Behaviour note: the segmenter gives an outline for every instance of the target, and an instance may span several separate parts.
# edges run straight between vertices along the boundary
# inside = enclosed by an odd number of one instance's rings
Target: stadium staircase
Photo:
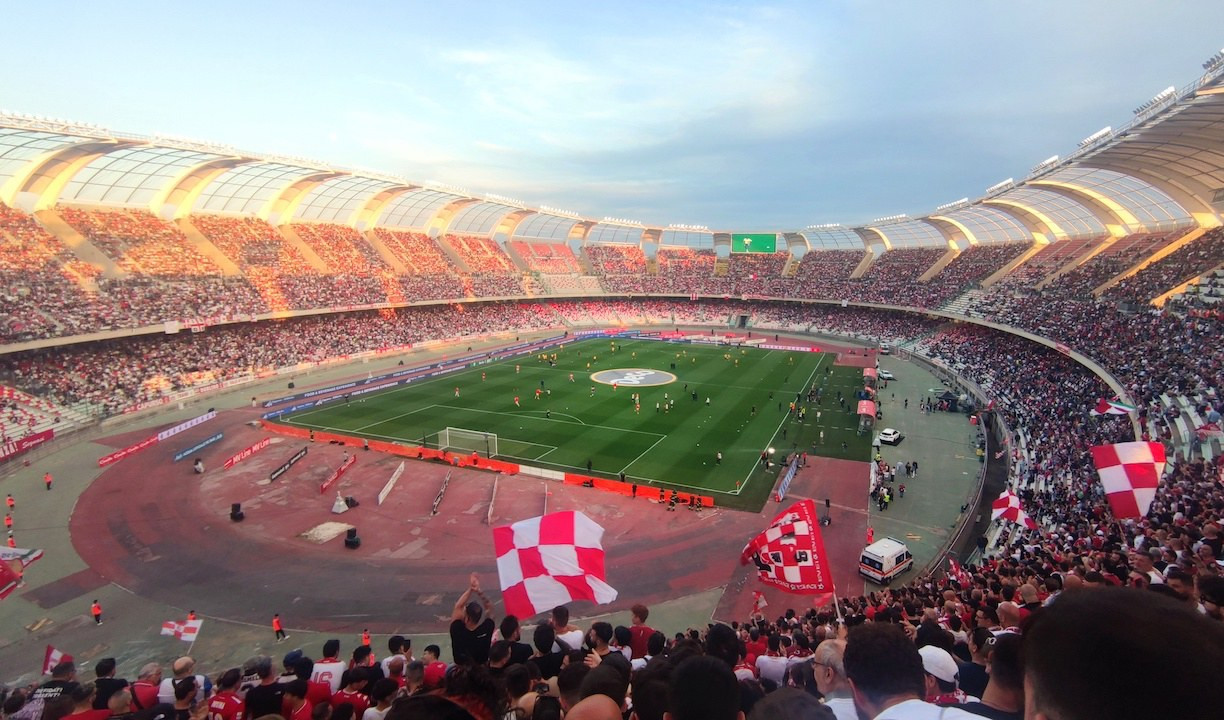
[[[60,406],[46,399],[26,393],[9,386],[0,386],[0,402],[5,406],[0,416],[0,432],[12,439],[47,430],[53,430],[58,434],[80,425],[85,425],[91,421],[88,414],[81,408],[69,408]]]
[[[435,239],[436,244],[449,261],[458,269],[461,274],[470,275],[472,271],[470,267],[465,261],[460,254],[449,242],[446,236],[441,236]],[[470,294],[470,280],[464,284],[469,288],[469,296]]]
[[[970,289],[960,295],[953,298],[939,308],[941,311],[948,312],[968,317],[968,311],[972,307],[979,301],[986,297],[987,293],[979,289]]]
[[[101,277],[105,279],[123,278],[128,275],[116,263],[75,229],[54,210],[43,210],[34,213],[35,219],[54,237],[59,240],[81,260],[102,269]]]
[[[960,254],[961,250],[950,249],[943,255],[918,278],[918,282],[923,283],[927,283],[936,276]]]
[[[1201,299],[1210,304],[1219,304],[1220,297],[1224,289],[1220,287],[1224,282],[1224,262],[1203,274],[1180,284],[1153,299],[1152,303],[1158,307],[1163,307],[1170,299],[1187,294],[1198,294]]]
[[[988,288],[1022,265],[1035,255],[1041,251],[1047,245],[1034,243],[1031,247],[1007,264],[981,281],[981,288]]]
[[[188,239],[194,249],[218,266],[225,277],[235,277],[244,275],[235,261],[227,256],[190,223],[187,218],[181,218],[174,223],[178,228]]]
[[[275,228],[290,246],[294,247],[314,270],[321,274],[330,274],[338,271],[343,273],[343,269],[330,269],[322,259],[287,223]]]
[[[385,264],[394,270],[395,273],[401,275],[406,273],[406,267],[401,261],[382,241],[372,229],[360,233],[361,237],[372,247]]]
[[[1138,262],[1130,268],[1107,281],[1092,291],[1093,297],[1099,297],[1123,280],[1136,274],[1147,267],[1159,261],[1184,246],[1202,237],[1209,230],[1202,228],[1196,228],[1175,241],[1170,243],[1146,258]]]

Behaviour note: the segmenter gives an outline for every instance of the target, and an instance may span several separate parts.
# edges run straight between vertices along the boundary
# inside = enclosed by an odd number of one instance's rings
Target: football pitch
[[[839,404],[837,392],[846,396],[846,408],[854,408],[853,392],[862,387],[862,369],[834,366],[832,354],[601,338],[569,342],[548,352],[555,364],[533,355],[482,364],[444,376],[286,416],[282,421],[291,425],[413,445],[438,446],[440,432],[449,427],[497,435],[497,458],[557,470],[615,478],[621,473],[641,487],[676,488],[714,496],[717,505],[759,510],[779,477],[777,464],[770,472],[761,465],[761,453],[773,447],[777,461],[795,450],[836,458],[869,460],[871,435],[856,433],[857,417]],[[801,423],[788,407],[797,397],[807,416]],[[480,437],[469,437],[464,447],[486,454]],[[814,387],[824,391],[821,403],[807,401],[808,390]]]

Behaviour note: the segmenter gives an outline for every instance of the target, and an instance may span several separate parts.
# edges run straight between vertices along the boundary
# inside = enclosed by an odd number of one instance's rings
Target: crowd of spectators
[[[1030,248],[1028,243],[1006,243],[990,245],[973,245],[962,251],[947,265],[928,281],[929,285],[944,291],[941,303],[977,284],[1005,266]]]
[[[625,276],[639,276],[645,273],[647,264],[645,254],[639,246],[626,244],[594,244],[586,247],[584,251],[593,270],[597,275],[614,277]]]
[[[1144,304],[1181,283],[1186,282],[1224,263],[1224,228],[1214,228],[1158,261],[1153,263],[1106,291],[1104,298]]]
[[[130,274],[171,279],[220,274],[220,268],[192,245],[179,228],[145,210],[107,210],[61,207],[56,210],[62,218],[117,264],[120,269]]]
[[[1065,297],[1086,297],[1097,287],[1133,266],[1141,260],[1183,236],[1187,230],[1161,233],[1137,233],[1120,238],[1082,264],[1053,280],[1045,288]]]
[[[299,238],[317,254],[331,273],[340,274],[373,275],[387,267],[375,249],[351,226],[328,223],[314,223],[310,224],[294,224],[289,227]]]
[[[581,273],[581,268],[576,257],[568,244],[552,242],[535,242],[523,240],[513,240],[508,242],[508,246],[524,261],[527,269],[533,272],[549,275],[564,275]]]
[[[0,357],[0,377],[17,387],[69,406],[84,401],[93,404],[101,413],[112,414],[178,390],[246,376],[265,374],[276,369],[425,341],[515,329],[527,331],[561,325],[555,313],[541,313],[527,303],[486,303],[463,306],[462,311],[447,305],[401,308],[388,315],[372,311],[216,326],[201,332],[136,337],[11,354]]]
[[[1064,240],[1048,244],[1022,264],[996,283],[993,289],[1013,291],[1031,288],[1047,276],[1086,252],[1099,243],[1106,241],[1106,237],[1089,237]]]
[[[1133,568],[1102,562],[1100,571],[1035,550],[1020,557],[1000,561],[976,574],[838,599],[832,607],[781,611],[698,628],[657,628],[647,605],[633,604],[628,625],[572,621],[569,607],[558,605],[532,626],[513,615],[498,617],[475,572],[455,601],[449,620],[450,653],[435,644],[415,649],[410,638],[396,633],[377,646],[367,633],[349,651],[338,637],[287,652],[280,661],[256,654],[239,667],[201,668],[191,656],[178,657],[168,668],[149,662],[127,679],[118,676],[115,658],[101,658],[88,674],[68,660],[53,667],[48,682],[7,691],[2,699],[6,720],[109,720],[197,720],[248,717],[300,720],[850,720],[1063,718],[1070,719],[1171,717],[1202,720],[1219,715],[1213,680],[1224,657],[1224,589],[1218,574],[1191,579],[1173,572],[1167,579],[1135,550]],[[1111,559],[1126,555],[1118,537],[1099,542]],[[1125,583],[1113,573],[1130,569]]]
[[[501,247],[491,239],[483,237],[456,235],[446,235],[441,238],[441,242],[447,244],[474,275],[504,273],[517,273],[518,271],[513,262]]]

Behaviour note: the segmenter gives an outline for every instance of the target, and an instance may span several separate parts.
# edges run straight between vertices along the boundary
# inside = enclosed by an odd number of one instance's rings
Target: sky
[[[159,3],[42,1],[8,5],[0,32],[0,109],[91,123],[125,133],[160,134],[226,144],[252,152],[295,156],[499,195],[595,217],[629,218],[651,225],[688,224],[726,230],[796,229],[820,223],[862,224],[897,212],[919,216],[1013,176],[1018,179],[1051,154],[1070,155],[1080,140],[1107,125],[1124,126],[1138,106],[1171,84],[1180,88],[1201,75],[1201,63],[1224,46],[1224,2],[1093,0],[748,3],[660,2],[263,2]]]

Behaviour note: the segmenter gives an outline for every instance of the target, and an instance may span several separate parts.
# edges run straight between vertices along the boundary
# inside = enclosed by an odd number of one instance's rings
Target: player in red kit
[[[520,407],[520,400],[519,396],[515,396],[513,402],[516,407]]]
[[[274,614],[272,621],[272,628],[275,634],[277,642],[281,642],[288,637],[285,632],[279,614]]]

